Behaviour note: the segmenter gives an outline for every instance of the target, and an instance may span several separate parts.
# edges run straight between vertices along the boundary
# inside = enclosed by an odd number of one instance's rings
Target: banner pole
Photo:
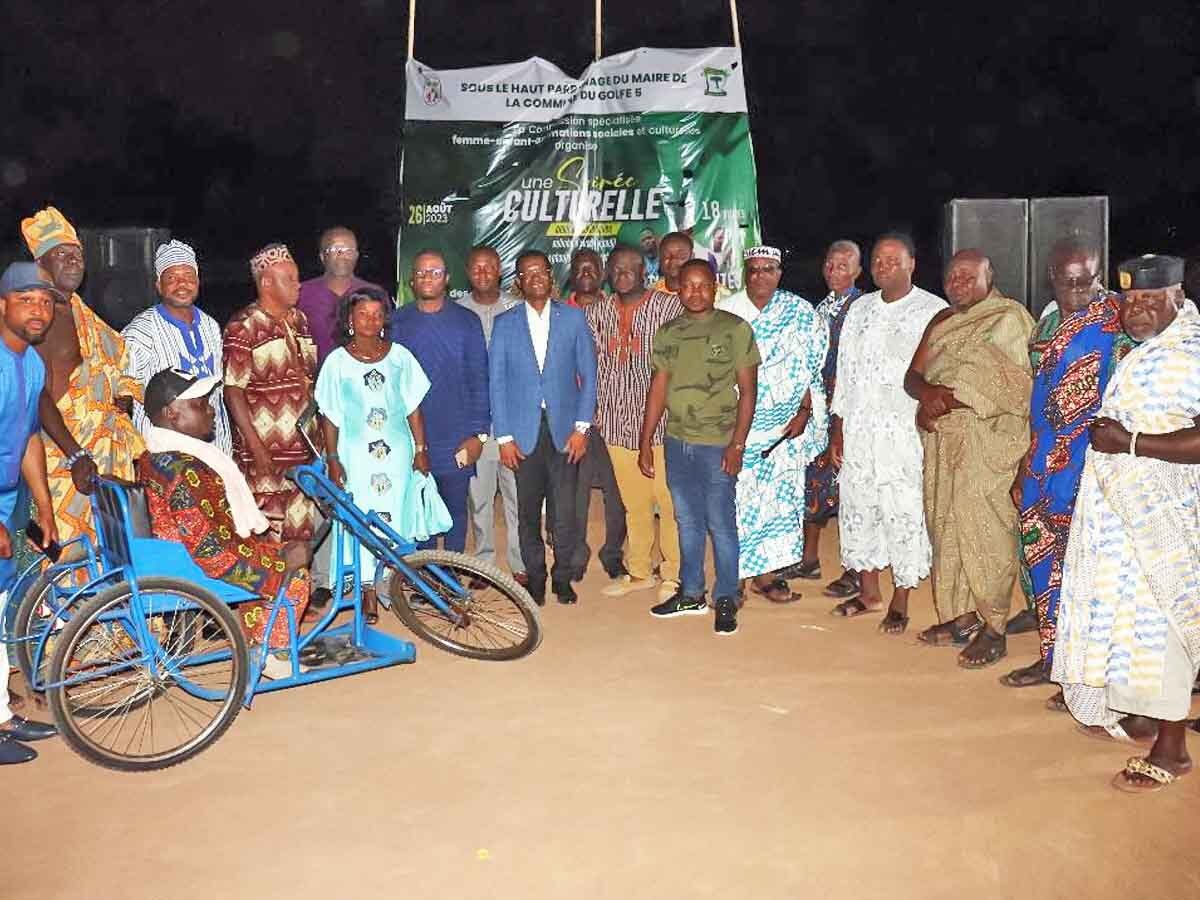
[[[416,0],[409,0],[408,34],[407,37],[407,57],[410,61],[414,55],[415,32]]]
[[[595,17],[594,52],[594,59],[599,60],[602,54],[602,0],[595,0]]]
[[[740,34],[738,16],[737,0],[730,0],[730,10],[732,26],[733,42],[735,47],[740,49]],[[411,55],[411,45],[410,47],[410,57]]]

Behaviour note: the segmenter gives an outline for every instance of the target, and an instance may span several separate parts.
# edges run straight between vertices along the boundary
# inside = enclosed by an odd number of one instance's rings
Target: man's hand
[[[253,460],[253,466],[254,474],[258,477],[267,477],[277,474],[277,468],[268,450],[265,445],[260,443],[251,449]]]
[[[639,447],[638,462],[638,467],[644,477],[652,479],[655,477],[654,459],[652,447],[649,445],[643,445]]]
[[[13,553],[11,537],[7,528],[4,524],[0,523],[0,558],[7,559],[12,557]]]
[[[588,435],[577,431],[573,431],[566,441],[565,452],[569,463],[573,464],[577,463],[583,458],[587,451],[588,443]]]
[[[740,472],[743,466],[744,447],[740,447],[733,444],[729,444],[723,453],[721,463],[721,469],[725,474],[736,477]]]
[[[843,449],[843,436],[841,430],[837,429],[831,435],[828,451],[829,459],[832,465],[835,470],[840,470],[844,462]]]
[[[132,417],[134,402],[132,397],[125,395],[116,397],[114,401],[115,406],[128,417]]]
[[[960,405],[956,399],[952,389],[944,385],[929,384],[923,388],[919,400],[921,409],[925,411],[926,417],[931,420],[941,417]]]
[[[483,442],[476,435],[472,435],[459,444],[457,451],[466,450],[466,466],[474,464],[480,457],[484,448]]]
[[[521,462],[526,458],[514,440],[499,445],[499,450],[500,462],[506,467],[514,471],[518,468]]]
[[[925,406],[918,406],[916,417],[916,424],[918,428],[927,432],[932,432],[936,431],[936,419],[930,415]]]
[[[345,484],[345,471],[339,459],[327,459],[327,470],[329,478],[340,488],[344,488]]]
[[[1010,489],[1010,496],[1015,507],[1019,512],[1022,507],[1022,476],[1019,472]]]
[[[413,469],[427,476],[430,471],[429,459],[427,450],[419,450],[414,453],[413,464]]]
[[[1100,417],[1093,420],[1089,425],[1091,447],[1099,452],[1113,454],[1129,452],[1132,435],[1118,422],[1108,417]]]
[[[811,411],[806,408],[802,408],[787,424],[783,431],[783,436],[788,439],[793,439],[801,436],[807,425],[811,415]]]
[[[307,542],[301,541],[293,541],[283,546],[282,556],[288,572],[292,572],[306,568],[310,565],[312,558],[312,551]]]
[[[94,461],[90,456],[83,456],[76,461],[70,470],[73,484],[77,492],[89,496],[94,490],[98,474],[98,470]]]

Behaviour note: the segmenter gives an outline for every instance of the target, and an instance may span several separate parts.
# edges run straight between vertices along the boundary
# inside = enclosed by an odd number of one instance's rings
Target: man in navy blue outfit
[[[417,301],[398,310],[392,321],[392,340],[405,346],[415,356],[432,385],[419,406],[424,420],[431,474],[454,522],[444,537],[445,550],[465,551],[468,516],[468,489],[476,464],[490,433],[488,353],[479,316],[447,299],[448,274],[444,257],[436,251],[423,251],[413,259],[410,283]],[[420,546],[435,547],[434,538]]]
[[[575,509],[580,461],[587,451],[588,435],[596,408],[596,359],[594,343],[584,312],[552,299],[553,275],[549,260],[541,251],[527,250],[518,257],[516,283],[526,301],[496,318],[489,353],[489,380],[493,423],[502,464],[515,471],[518,497],[518,527],[521,553],[529,580],[529,591],[539,605],[544,603],[547,572],[541,529],[542,504],[552,494],[555,511],[555,562],[551,575],[552,588],[561,603],[577,602],[571,581],[582,573],[572,570],[584,537],[576,521]]]

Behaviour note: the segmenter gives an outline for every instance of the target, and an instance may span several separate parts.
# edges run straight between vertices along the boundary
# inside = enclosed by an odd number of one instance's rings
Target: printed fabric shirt
[[[626,307],[615,294],[587,308],[586,317],[595,341],[597,354],[597,409],[595,423],[607,445],[638,450],[641,427],[652,375],[651,359],[655,338],[661,326],[683,314],[683,308],[676,293],[647,292],[637,304]],[[661,445],[666,431],[665,416],[654,432],[652,445]]]
[[[680,316],[663,325],[655,336],[652,353],[652,370],[669,372],[666,435],[680,441],[705,445],[725,445],[730,441],[736,421],[738,399],[737,386],[737,371],[760,363],[761,359],[751,326],[734,314],[715,309],[703,317]]]

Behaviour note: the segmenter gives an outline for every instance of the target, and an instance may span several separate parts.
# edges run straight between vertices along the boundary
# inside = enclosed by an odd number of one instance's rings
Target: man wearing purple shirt
[[[306,315],[317,350],[319,367],[327,356],[337,345],[336,317],[339,301],[351,290],[374,285],[355,276],[354,272],[359,256],[356,237],[351,230],[343,226],[334,226],[324,231],[319,238],[319,255],[324,271],[322,275],[301,284],[298,306]]]

